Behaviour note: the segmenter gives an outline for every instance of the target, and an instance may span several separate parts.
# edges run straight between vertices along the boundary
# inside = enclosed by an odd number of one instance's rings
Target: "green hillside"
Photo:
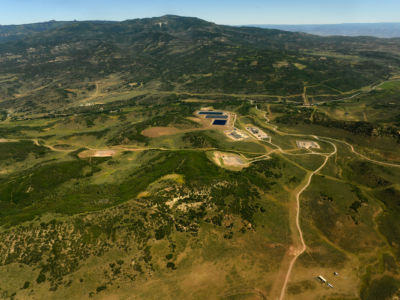
[[[398,224],[400,187],[400,42],[394,39],[323,37],[273,30],[222,26],[194,18],[166,16],[120,22],[55,22],[0,29],[0,36],[8,30],[10,38],[0,40],[0,299],[280,299],[395,299],[400,296],[400,228]],[[214,119],[226,121],[225,125],[214,125]],[[324,284],[317,276],[327,278]]]

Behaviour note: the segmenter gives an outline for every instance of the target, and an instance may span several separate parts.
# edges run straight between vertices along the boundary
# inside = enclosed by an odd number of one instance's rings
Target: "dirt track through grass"
[[[296,197],[296,225],[301,243],[300,249],[296,249],[294,256],[290,262],[281,291],[279,298],[279,300],[283,300],[285,296],[288,282],[294,265],[298,258],[306,251],[307,247],[303,236],[303,232],[300,225],[300,197],[302,193],[306,190],[311,183],[312,177],[324,168],[330,157],[337,153],[337,148],[335,144],[331,143],[334,147],[334,151],[328,155],[326,155],[323,164],[317,169],[309,174],[305,185],[297,192]]]
[[[330,157],[331,157],[337,153],[337,145],[330,141],[340,142],[350,147],[352,153],[366,160],[377,164],[394,167],[400,167],[400,165],[392,163],[378,161],[367,157],[364,155],[355,151],[354,146],[344,141],[326,137],[322,137],[314,135],[300,134],[292,134],[281,131],[274,125],[268,124],[270,128],[276,133],[280,135],[284,135],[300,137],[310,137],[330,143],[334,147],[334,151],[328,154],[324,153],[306,153],[305,155],[309,154],[326,156],[323,163],[319,168],[312,172],[308,173],[306,183],[296,194],[296,216],[295,221],[298,237],[294,236],[294,240],[299,239],[300,241],[300,245],[293,245],[284,258],[281,264],[281,269],[288,267],[283,281],[282,271],[279,273],[270,293],[270,298],[282,300],[285,298],[287,287],[293,268],[297,260],[307,249],[300,223],[300,195],[308,188],[312,181],[312,177],[324,168]],[[270,142],[276,149],[276,151],[286,155],[286,151],[281,148],[280,146]],[[282,286],[278,295],[277,287]],[[265,121],[269,123],[267,116]],[[286,261],[292,257],[289,263]],[[280,284],[281,280],[284,283]]]

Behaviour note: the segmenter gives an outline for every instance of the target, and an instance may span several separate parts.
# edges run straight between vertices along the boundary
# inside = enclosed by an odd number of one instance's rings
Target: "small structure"
[[[254,134],[258,134],[259,132],[259,130],[258,129],[254,127],[250,127],[249,130]]]
[[[233,128],[233,130],[229,130],[225,131],[225,134],[231,139],[236,141],[240,141],[249,137],[247,134],[240,130],[236,128]]]
[[[264,132],[264,131],[257,127],[252,125],[250,125],[246,127],[246,129],[247,131],[254,136],[259,140],[267,140],[271,141],[271,139],[269,135]]]
[[[241,139],[242,137],[243,136],[239,134],[235,131],[233,131],[229,134],[235,139]]]
[[[335,275],[333,276],[338,276],[340,274],[336,272],[332,273]]]
[[[333,288],[333,285],[331,283],[327,283],[327,286],[331,288]]]
[[[316,278],[318,279],[323,283],[327,283],[327,280],[322,276],[320,275]]]

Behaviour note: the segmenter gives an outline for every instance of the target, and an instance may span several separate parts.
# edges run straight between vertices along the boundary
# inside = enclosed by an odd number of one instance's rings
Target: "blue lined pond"
[[[220,126],[226,125],[227,121],[228,120],[220,119],[215,119],[212,124],[213,125],[222,125]]]

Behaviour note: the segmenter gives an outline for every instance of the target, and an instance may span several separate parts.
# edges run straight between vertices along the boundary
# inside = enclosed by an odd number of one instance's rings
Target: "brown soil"
[[[182,100],[182,102],[189,103],[213,103],[217,102],[215,100],[203,99],[196,99],[190,98],[192,99],[188,99]]]
[[[246,159],[236,154],[229,153],[225,153],[216,151],[213,155],[213,159],[214,161],[218,166],[232,170],[240,170],[244,168],[249,166],[249,164],[246,160]]]
[[[81,158],[96,157],[111,157],[115,155],[116,153],[116,151],[112,150],[85,150],[87,151],[80,152],[78,156]]]
[[[153,138],[156,137],[170,135],[176,134],[178,133],[187,131],[187,130],[175,128],[176,127],[152,127],[144,130],[143,130],[141,134],[145,136]]]

